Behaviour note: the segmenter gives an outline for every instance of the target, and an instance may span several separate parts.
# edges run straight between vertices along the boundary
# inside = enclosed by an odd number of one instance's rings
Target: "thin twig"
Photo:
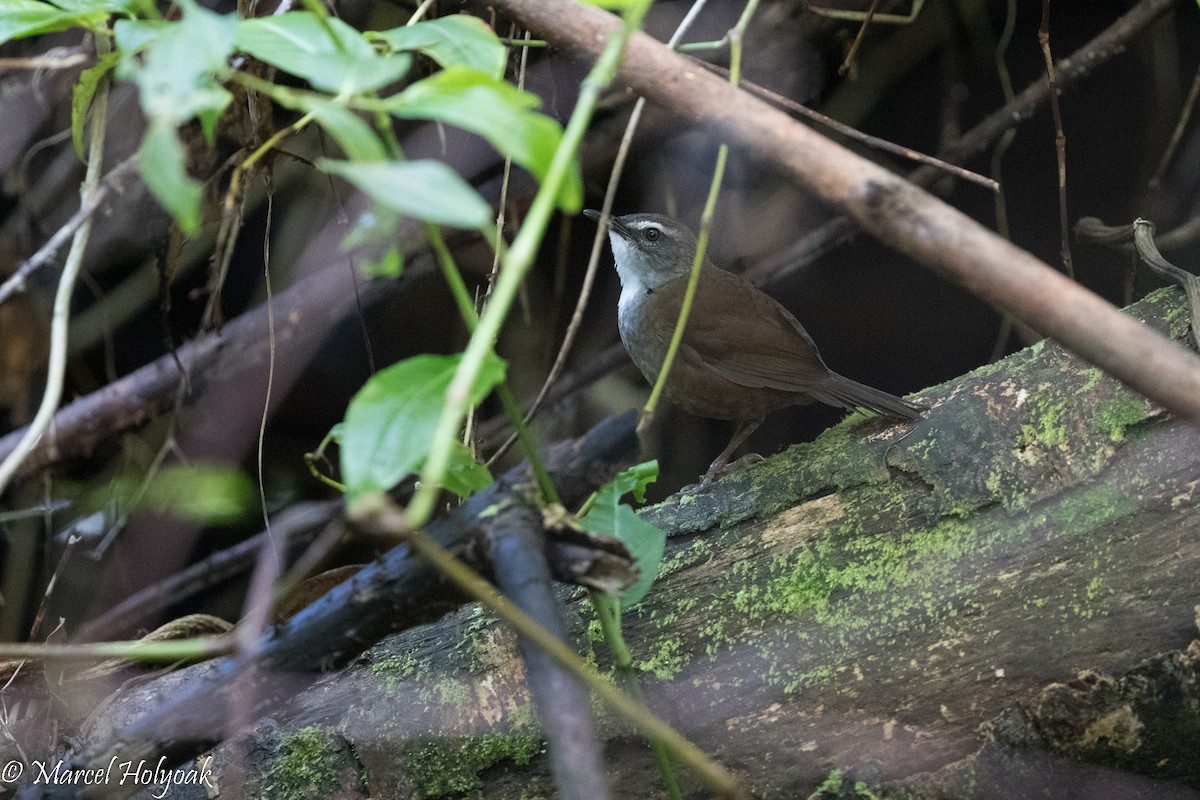
[[[1144,0],[1056,66],[1059,92],[1089,75],[1116,55],[1125,52],[1128,44],[1134,37],[1174,6],[1176,0]],[[1032,82],[1013,100],[990,114],[961,137],[938,153],[939,157],[951,163],[963,163],[981,153],[1002,135],[1032,117],[1049,96],[1048,81],[1039,79]],[[744,277],[758,284],[787,277],[851,238],[857,229],[847,217],[838,217],[811,231],[793,246],[756,264],[744,273]],[[928,186],[937,176],[931,167],[920,167],[908,175],[908,180],[920,186]]]
[[[843,62],[838,69],[838,75],[844,75],[849,72],[853,64],[854,59],[860,47],[866,32],[872,21],[876,13],[880,0],[873,0],[865,15],[846,55]]]
[[[137,156],[133,155],[108,172],[102,179],[94,191],[85,196],[78,211],[58,230],[0,286],[0,303],[6,301],[13,294],[24,291],[27,280],[36,271],[48,263],[67,240],[77,233],[96,211],[107,197],[110,190],[116,187],[119,181],[136,168],[138,161]]]
[[[268,346],[267,379],[257,437],[256,469],[260,503],[265,529],[269,535],[271,527],[264,476],[265,433],[271,409],[271,403],[276,367],[276,333],[274,317],[273,296],[270,268],[270,244],[272,232],[273,206],[273,196],[269,173],[265,173],[264,177],[267,185],[267,206],[265,231],[263,237],[263,272],[267,318]]]
[[[777,105],[820,124],[868,147],[884,151],[937,169],[985,187],[994,192],[999,191],[999,185],[995,180],[929,155],[862,132],[833,118],[816,111],[753,82],[743,79],[740,85],[752,93]],[[697,64],[727,78],[730,71],[721,66],[698,60]]]
[[[863,12],[853,10],[822,7],[814,4],[810,1],[805,3],[805,12],[833,19],[857,21],[863,19]],[[926,0],[913,0],[908,14],[878,13],[874,15],[874,21],[881,24],[902,25],[910,24],[920,13]]]
[[[50,356],[45,390],[37,413],[14,449],[0,464],[0,495],[25,459],[50,427],[62,395],[68,350],[68,335],[72,297],[77,278],[83,266],[83,259],[91,229],[90,210],[76,230],[57,289],[51,323]],[[99,83],[95,96],[87,169],[81,189],[81,211],[89,206],[95,194],[100,192],[109,89],[109,76],[104,76]],[[96,36],[97,56],[105,56],[112,45],[105,36]]]
[[[582,325],[604,244],[607,238],[606,226],[602,223],[595,232],[580,292],[563,340],[552,366],[538,393],[525,414],[524,421],[527,425],[541,408],[551,388],[558,379],[573,348],[576,337]],[[646,100],[638,97],[625,128],[611,171],[601,209],[602,219],[607,219],[610,214],[618,186],[623,172],[634,134],[639,124]],[[668,41],[668,46],[675,47],[685,34],[706,4],[708,0],[697,0],[693,4]],[[517,439],[515,431],[488,459],[487,463],[490,467],[503,456]]]
[[[28,659],[44,661],[101,661],[114,658],[141,661],[157,661],[174,662],[182,659],[202,660],[228,654],[233,648],[233,637],[222,635],[210,637],[151,642],[136,641],[108,642],[81,644],[0,643],[0,659]]]
[[[76,52],[71,54],[62,56],[54,56],[46,55],[31,57],[0,58],[0,69],[65,69],[91,60],[92,56],[81,52]]]
[[[1160,189],[1163,175],[1173,158],[1194,111],[1198,97],[1200,97],[1200,67],[1198,67],[1190,91],[1181,111],[1179,119],[1155,172],[1149,182],[1150,189]]]
[[[511,175],[512,160],[510,155],[505,155],[502,178],[497,206],[497,212],[493,245],[493,264],[487,280],[487,287],[483,297],[478,306],[481,312],[494,288],[499,272],[504,243],[503,234],[507,209]],[[522,48],[517,73],[517,89],[524,91],[528,60],[529,48]],[[524,40],[529,40],[530,34],[526,31]]]
[[[706,201],[702,211],[696,246],[689,277],[674,330],[657,377],[644,407],[638,426],[638,435],[644,435],[651,425],[658,402],[662,395],[674,361],[678,352],[697,291],[716,205],[726,166],[729,147],[723,140],[718,149]],[[737,22],[729,31],[727,36],[731,49],[731,64],[728,81],[734,89],[739,85],[742,57],[742,47],[746,30],[760,0],[748,0]]]
[[[1055,67],[1050,46],[1049,24],[1050,0],[1043,0],[1041,23],[1037,34],[1046,67],[1051,111],[1055,128],[1055,139],[1058,174],[1059,211],[1061,235],[1061,256],[1067,277],[1074,278],[1073,263],[1070,248],[1070,237],[1066,181],[1065,133],[1063,129]]]
[[[406,23],[406,26],[410,26],[415,24],[421,20],[424,15],[436,0],[423,0]]]

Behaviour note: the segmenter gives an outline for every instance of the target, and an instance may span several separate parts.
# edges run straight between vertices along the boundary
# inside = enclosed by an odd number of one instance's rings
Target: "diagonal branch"
[[[776,163],[785,175],[844,213],[872,235],[1054,339],[1168,409],[1192,421],[1200,421],[1200,359],[1134,322],[1094,293],[1075,284],[1029,253],[998,237],[983,226],[900,177],[853,154],[754,97],[693,66],[689,61],[644,34],[632,38],[621,67],[620,79],[651,102],[701,128]],[[498,6],[556,45],[596,57],[606,34],[620,23],[604,11],[559,0],[499,0]]]

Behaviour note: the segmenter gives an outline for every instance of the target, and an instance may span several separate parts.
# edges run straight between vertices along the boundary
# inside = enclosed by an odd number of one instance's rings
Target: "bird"
[[[725,472],[731,455],[770,413],[788,406],[818,402],[851,410],[868,409],[886,417],[910,421],[919,418],[922,407],[836,373],[825,364],[814,341],[792,313],[767,294],[739,276],[715,266],[706,256],[701,269],[696,294],[680,346],[663,390],[669,402],[692,415],[737,422],[731,440],[705,473],[703,487]],[[636,213],[609,218],[609,240],[621,286],[618,308],[618,329],[624,346],[647,381],[656,382],[677,322],[697,247],[697,238],[689,228],[667,215]],[[588,208],[583,214],[603,224],[601,214]]]

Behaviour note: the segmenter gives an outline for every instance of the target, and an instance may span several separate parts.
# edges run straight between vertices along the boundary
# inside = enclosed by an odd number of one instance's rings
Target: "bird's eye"
[[[658,241],[662,234],[661,228],[653,227],[647,227],[644,231],[643,235],[647,241],[653,242]]]

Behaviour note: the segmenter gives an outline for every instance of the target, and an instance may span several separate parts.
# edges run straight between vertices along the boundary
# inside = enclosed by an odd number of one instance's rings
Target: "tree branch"
[[[902,178],[850,152],[752,96],[699,69],[647,35],[633,36],[622,63],[620,79],[652,102],[707,131],[775,162],[784,174],[848,216],[872,235],[1052,338],[1174,412],[1192,421],[1200,421],[1200,359],[1156,334],[1146,330],[1096,294],[1077,285],[1031,255]],[[606,36],[620,23],[606,12],[560,0],[499,0],[497,5],[553,44],[596,57]]]

